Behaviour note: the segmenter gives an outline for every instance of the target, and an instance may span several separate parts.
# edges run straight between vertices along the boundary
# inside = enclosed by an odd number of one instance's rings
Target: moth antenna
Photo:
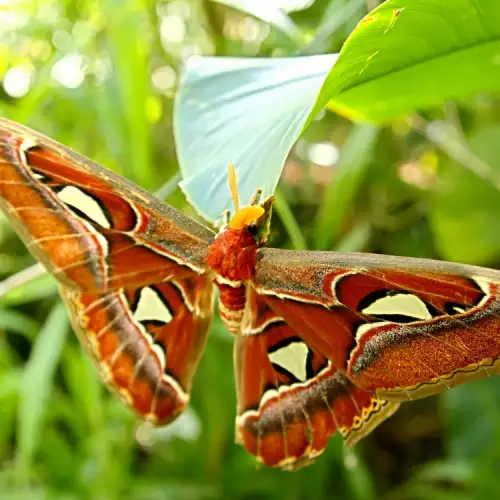
[[[258,188],[255,192],[250,201],[250,205],[253,206],[253,205],[257,205],[260,203],[260,199],[262,194],[262,189],[260,188]]]
[[[228,177],[229,185],[236,213],[239,210],[239,198],[237,182],[237,175],[235,167],[231,160],[228,166]]]

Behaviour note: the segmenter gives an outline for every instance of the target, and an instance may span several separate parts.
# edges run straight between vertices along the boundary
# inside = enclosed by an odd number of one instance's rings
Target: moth
[[[253,199],[249,206],[239,208],[234,170],[229,170],[235,209],[217,234],[162,202],[134,184],[35,131],[0,118],[0,205],[29,250],[57,279],[75,331],[109,388],[144,419],[157,425],[171,422],[188,404],[192,379],[203,351],[213,312],[214,288],[218,289],[219,310],[223,321],[234,337],[234,359],[237,396],[236,439],[263,464],[291,470],[310,463],[323,451],[330,437],[338,431],[349,446],[355,443],[396,411],[400,401],[416,399],[443,391],[467,380],[499,372],[500,338],[500,271],[443,262],[368,254],[282,250],[264,247],[269,231],[272,201]]]

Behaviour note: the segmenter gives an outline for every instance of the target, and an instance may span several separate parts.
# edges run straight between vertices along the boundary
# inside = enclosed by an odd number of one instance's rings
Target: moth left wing
[[[206,272],[205,258],[215,233],[200,224],[165,204],[138,186],[45,136],[13,122],[0,118],[0,205],[31,252],[64,286],[92,293],[100,293],[125,287],[141,286],[149,283]]]
[[[276,314],[283,318],[308,346],[322,353],[357,386],[368,391],[375,391],[380,398],[398,400],[413,399],[437,393],[470,379],[484,377],[500,371],[500,272],[478,267],[427,260],[365,254],[326,252],[297,252],[273,249],[260,249],[258,255],[256,274],[256,290]]]
[[[117,393],[125,404],[133,409],[143,418],[154,424],[166,423],[174,419],[188,403],[192,380],[206,340],[211,319],[213,288],[211,281],[205,274],[138,287],[121,289],[101,294],[85,294],[71,288],[61,287],[61,294],[68,307],[73,326],[81,342],[97,366],[102,378],[111,390]]]
[[[399,408],[397,403],[384,401],[377,398],[374,393],[358,388],[324,356],[310,346],[250,288],[249,288],[242,329],[235,342],[235,367],[238,402],[236,429],[237,440],[262,463],[291,470],[307,465],[323,452],[330,437],[338,431],[348,445],[354,444]]]

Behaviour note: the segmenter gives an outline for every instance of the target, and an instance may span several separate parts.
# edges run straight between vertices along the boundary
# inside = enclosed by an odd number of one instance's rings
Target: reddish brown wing
[[[267,465],[293,469],[306,465],[322,453],[329,439],[336,431],[340,432],[347,444],[353,444],[396,410],[399,404],[377,399],[373,393],[357,388],[319,352],[307,345],[289,325],[266,305],[265,300],[257,296],[253,290],[249,290],[243,328],[237,338],[235,346],[235,366],[238,400],[238,413],[236,425],[237,440],[260,461]]]
[[[213,287],[211,281],[204,275],[138,287],[118,290],[98,295],[85,294],[65,287],[61,287],[61,293],[70,311],[73,325],[81,341],[97,365],[105,383],[121,397],[124,402],[144,418],[155,424],[165,423],[176,417],[188,403],[192,379],[205,343],[212,314],[212,303]]]
[[[206,270],[205,257],[214,235],[211,231],[154,198],[144,190],[52,140],[22,126],[0,118],[0,204],[31,252],[63,285],[87,292],[98,293],[125,287],[131,287],[202,273]]]
[[[417,259],[408,259],[366,254],[348,254],[321,252],[294,252],[265,249],[259,251],[256,284],[257,292],[265,298],[266,303],[294,329],[309,346],[323,353],[359,387],[376,393],[380,398],[401,400],[422,397],[436,393],[472,378],[485,377],[500,370],[500,272],[477,267]]]
[[[0,118],[0,204],[29,249],[61,283],[61,293],[68,306],[73,324],[82,342],[96,362],[103,378],[126,402],[145,418],[156,423],[172,420],[187,404],[192,379],[205,342],[212,313],[212,284],[206,269],[205,257],[214,233],[160,202],[143,190],[57,143],[35,132]]]

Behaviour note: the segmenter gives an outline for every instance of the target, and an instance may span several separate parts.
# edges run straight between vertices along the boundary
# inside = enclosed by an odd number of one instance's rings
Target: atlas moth
[[[256,195],[250,205],[240,209],[234,168],[229,175],[235,210],[217,234],[162,202],[134,184],[39,133],[4,119],[0,119],[0,205],[29,250],[57,280],[74,328],[82,344],[94,361],[105,384],[144,419],[158,426],[174,420],[188,404],[192,380],[205,344],[213,312],[214,287],[217,291],[221,318],[234,337],[234,355],[237,398],[236,439],[263,464],[291,470],[310,463],[324,450],[330,437],[338,431],[349,446],[355,443],[396,411],[400,402],[437,393],[471,379],[499,372],[500,338],[499,271],[465,265],[426,260],[357,253],[296,251],[266,248],[273,198],[261,201]]]

